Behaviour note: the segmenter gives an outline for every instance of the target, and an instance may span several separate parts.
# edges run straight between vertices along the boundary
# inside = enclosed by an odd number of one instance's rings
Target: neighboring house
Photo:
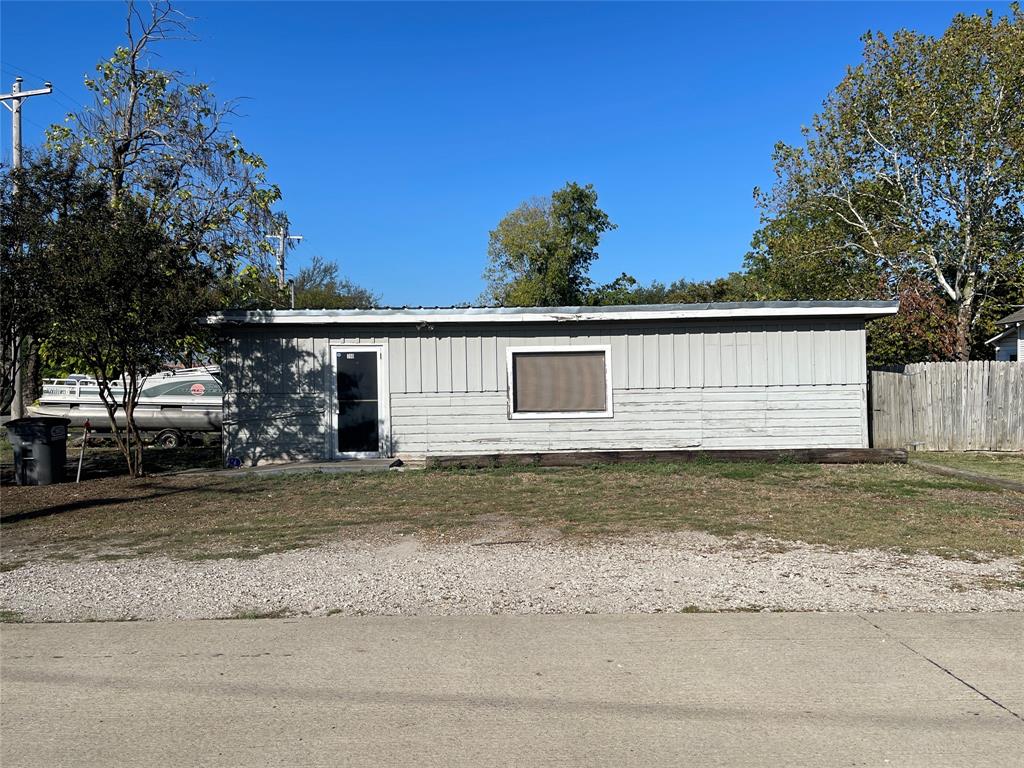
[[[222,312],[206,319],[223,334],[224,454],[248,464],[297,459],[596,450],[831,448],[868,447],[864,321],[897,312],[897,302],[766,302],[675,305],[531,308],[447,308]]]
[[[995,360],[1000,361],[1024,361],[1024,307],[1011,314],[997,321],[998,325],[1004,326],[1004,330],[986,342],[995,348]]]

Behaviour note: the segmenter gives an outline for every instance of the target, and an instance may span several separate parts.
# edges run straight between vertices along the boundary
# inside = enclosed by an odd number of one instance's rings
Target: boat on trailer
[[[206,366],[197,368],[174,369],[154,374],[143,380],[135,410],[135,420],[139,430],[165,447],[176,447],[184,444],[189,437],[201,438],[203,433],[220,432],[222,422],[223,388],[218,367]],[[42,397],[27,409],[32,416],[55,416],[69,419],[72,426],[83,427],[88,420],[93,431],[110,432],[110,420],[100,395],[99,384],[93,377],[74,374],[65,378],[43,380]],[[125,425],[123,413],[119,410],[116,415],[119,428]],[[113,387],[112,392],[116,400],[120,400],[122,387]]]

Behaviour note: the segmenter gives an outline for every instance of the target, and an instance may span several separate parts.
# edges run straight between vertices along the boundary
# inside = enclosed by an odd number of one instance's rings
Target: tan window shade
[[[605,354],[603,351],[557,352],[513,353],[513,378],[514,412],[602,412],[606,410],[606,381]]]

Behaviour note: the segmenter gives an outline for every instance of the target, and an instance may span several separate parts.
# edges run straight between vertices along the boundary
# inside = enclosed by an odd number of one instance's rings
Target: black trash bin
[[[27,417],[9,421],[5,424],[14,453],[15,477],[18,485],[45,485],[62,482],[65,474],[66,449],[69,419],[56,417]]]

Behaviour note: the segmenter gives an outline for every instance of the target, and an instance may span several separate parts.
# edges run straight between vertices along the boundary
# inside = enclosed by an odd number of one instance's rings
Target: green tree
[[[223,308],[253,310],[283,309],[289,307],[289,298],[279,284],[277,276],[252,264],[243,267],[235,274],[223,277],[212,286],[216,305]]]
[[[898,277],[877,262],[861,258],[849,249],[834,249],[832,245],[854,235],[845,222],[825,216],[806,216],[803,211],[794,211],[769,221],[753,236],[753,249],[745,259],[746,280],[753,295],[763,300],[829,300],[898,299],[901,305],[897,315],[868,323],[867,354],[869,365],[876,366],[951,359],[956,353],[956,323],[949,306],[931,282],[913,273]]]
[[[632,277],[624,273],[610,283],[594,290],[588,297],[590,303],[596,305],[633,304],[695,304],[717,302],[745,301],[757,298],[752,292],[751,282],[743,272],[734,272],[724,277],[703,281],[677,280],[667,286],[659,281],[654,281],[648,285],[641,285]]]
[[[1004,268],[1008,278],[993,286],[983,302],[975,319],[974,349],[972,356],[979,359],[990,358],[994,355],[994,348],[984,342],[1004,329],[1002,325],[997,325],[996,321],[1024,306],[1024,259],[1017,259]]]
[[[759,298],[751,293],[750,282],[746,275],[740,272],[733,272],[724,277],[703,281],[690,281],[683,279],[674,282],[665,289],[665,302],[686,304],[701,303],[746,301]]]
[[[314,256],[309,265],[300,268],[294,279],[295,309],[364,309],[379,306],[380,297],[368,290],[357,285],[345,278],[339,277],[338,266],[335,262],[329,262],[319,256]]]
[[[597,194],[592,185],[581,186],[574,182],[570,182],[546,199],[535,199],[524,203],[504,217],[490,234],[488,250],[489,263],[484,275],[487,286],[482,298],[485,302],[505,306],[552,306],[585,304],[592,284],[589,274],[590,266],[598,256],[597,249],[602,233],[617,228],[597,205]]]
[[[378,307],[380,302],[380,296],[338,275],[338,265],[315,255],[309,265],[300,268],[293,281],[296,309],[358,309]],[[215,303],[220,306],[238,309],[261,310],[286,309],[291,306],[290,288],[280,288],[277,277],[249,264],[229,279],[220,281],[215,287]]]
[[[183,353],[185,343],[202,335],[195,319],[212,309],[209,287],[213,270],[171,239],[160,227],[150,221],[146,207],[128,195],[112,202],[108,188],[97,183],[83,183],[77,201],[54,221],[47,254],[47,267],[51,282],[47,308],[51,322],[44,332],[43,355],[56,366],[83,370],[98,379],[101,398],[108,414],[112,433],[133,477],[142,474],[142,440],[134,415],[143,379]]]
[[[272,248],[264,237],[271,207],[280,197],[280,190],[266,180],[266,165],[260,157],[247,151],[228,125],[234,105],[217,101],[206,83],[188,81],[182,73],[154,67],[151,62],[161,41],[189,36],[188,19],[166,2],[153,2],[146,15],[130,0],[127,4],[125,44],[118,47],[111,58],[98,63],[94,77],[86,77],[85,86],[92,95],[92,105],[48,130],[48,144],[53,151],[83,164],[88,173],[102,179],[115,203],[130,195],[142,207],[149,221],[161,227],[181,248],[220,267],[225,275],[234,275],[237,261],[249,261],[268,273]]]
[[[820,207],[802,206],[773,218],[766,218],[761,228],[754,234],[751,251],[745,257],[744,270],[751,292],[762,300],[838,300],[882,298],[879,294],[880,285],[886,297],[896,291],[885,284],[887,274],[883,266],[852,249],[835,247],[837,243],[847,242],[855,235],[840,219],[827,215]]]
[[[660,298],[650,301],[641,298],[649,289],[639,283],[634,277],[624,272],[609,283],[595,287],[586,295],[586,304],[594,306],[621,305],[651,303],[662,303]],[[659,284],[655,283],[651,286],[658,286],[663,289]]]
[[[768,271],[779,276],[794,259],[806,268],[799,273],[829,291],[850,280],[849,291],[861,291],[873,276],[881,276],[891,294],[926,279],[947,305],[957,334],[953,357],[967,359],[975,342],[977,319],[1003,283],[1020,278],[1018,267],[1024,253],[1024,17],[1016,4],[1007,18],[958,15],[939,39],[903,29],[891,37],[873,32],[864,36],[864,61],[850,70],[805,132],[804,146],[776,145],[777,184],[769,194],[755,193],[764,211],[764,238],[776,245],[754,250],[777,261]]]
[[[0,175],[0,298],[0,411],[5,412],[13,401],[15,375],[34,354],[33,339],[38,339],[48,323],[48,302],[52,283],[48,262],[54,221],[81,193],[81,179],[74,167],[59,164],[46,157],[31,156],[21,170],[4,169]]]

